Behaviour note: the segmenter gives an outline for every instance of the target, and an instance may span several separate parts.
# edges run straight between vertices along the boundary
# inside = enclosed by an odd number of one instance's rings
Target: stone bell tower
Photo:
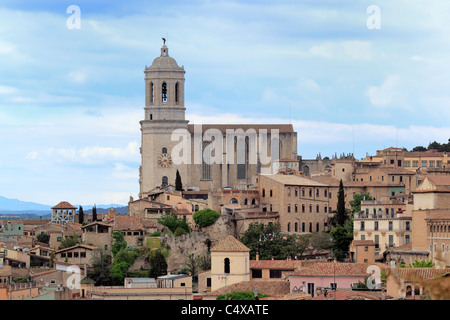
[[[171,154],[172,149],[179,141],[171,141],[172,133],[177,129],[187,129],[188,122],[185,118],[184,96],[185,72],[184,67],[179,67],[174,58],[170,57],[168,48],[164,41],[160,56],[154,59],[152,65],[144,69],[145,79],[145,119],[140,121],[141,129],[141,162],[139,183],[141,196],[158,186],[171,185],[175,184],[176,171],[179,170],[184,185],[188,182],[187,169],[187,164],[175,164]]]

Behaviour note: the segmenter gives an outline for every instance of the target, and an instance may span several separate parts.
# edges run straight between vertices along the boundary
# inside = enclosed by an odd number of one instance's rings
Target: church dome
[[[184,68],[179,66],[178,65],[175,59],[169,56],[167,46],[164,44],[161,49],[161,54],[159,57],[155,58],[151,66],[146,68],[147,70],[156,71],[184,71]]]

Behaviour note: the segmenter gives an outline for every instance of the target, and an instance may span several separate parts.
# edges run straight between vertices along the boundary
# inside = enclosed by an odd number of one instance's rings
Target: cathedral
[[[243,188],[257,183],[258,174],[274,174],[274,164],[281,159],[297,159],[297,135],[291,124],[189,124],[185,117],[185,66],[179,66],[174,58],[170,57],[168,48],[164,42],[160,56],[155,58],[151,66],[145,66],[145,97],[144,120],[140,120],[141,134],[141,164],[139,171],[140,198],[144,197],[154,189],[175,184],[176,174],[180,174],[184,190],[216,190],[220,188]]]

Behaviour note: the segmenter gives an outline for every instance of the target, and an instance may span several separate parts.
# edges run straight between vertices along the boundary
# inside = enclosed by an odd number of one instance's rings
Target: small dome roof
[[[151,66],[146,68],[147,70],[158,71],[164,71],[168,70],[173,71],[183,71],[184,73],[184,68],[179,66],[178,65],[175,59],[169,56],[167,46],[164,44],[161,49],[161,53],[160,57],[155,58]]]

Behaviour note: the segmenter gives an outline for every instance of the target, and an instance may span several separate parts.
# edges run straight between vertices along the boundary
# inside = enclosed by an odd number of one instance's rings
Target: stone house
[[[55,251],[55,260],[60,261],[66,262],[71,264],[92,266],[94,259],[100,256],[100,252],[98,247],[96,247],[84,244],[78,244],[78,245],[71,247]]]
[[[332,289],[345,288],[349,288],[359,282],[365,282],[366,277],[370,276],[368,269],[368,265],[359,263],[342,263],[333,262],[329,263],[317,263],[309,267],[303,269],[293,274],[289,277],[290,289],[291,294],[296,294],[301,292],[310,294],[313,298],[317,295],[316,290],[326,288]]]
[[[97,221],[98,222],[93,222],[88,224],[81,227],[82,233],[81,239],[83,243],[94,246],[98,248],[103,252],[107,254],[111,253],[113,225],[109,223],[105,223]]]
[[[424,289],[429,282],[450,273],[450,268],[443,269],[429,268],[388,268],[386,271],[386,284],[387,294],[395,299],[420,299],[427,293]],[[445,280],[444,278],[440,281],[449,281],[448,276]]]
[[[113,232],[118,231],[122,232],[126,241],[128,245],[133,246],[142,246],[143,244],[144,236],[157,230],[156,224],[136,216],[121,215],[117,215],[114,220]]]
[[[260,175],[258,185],[260,196],[260,206],[263,212],[277,212],[279,216],[279,221],[282,232],[305,234],[303,233],[322,232],[328,230],[328,219],[330,215],[330,197],[328,185],[303,177],[292,175]]]
[[[350,261],[358,263],[364,263],[371,264],[375,263],[375,243],[371,240],[353,240],[350,245],[349,252],[350,250]]]

